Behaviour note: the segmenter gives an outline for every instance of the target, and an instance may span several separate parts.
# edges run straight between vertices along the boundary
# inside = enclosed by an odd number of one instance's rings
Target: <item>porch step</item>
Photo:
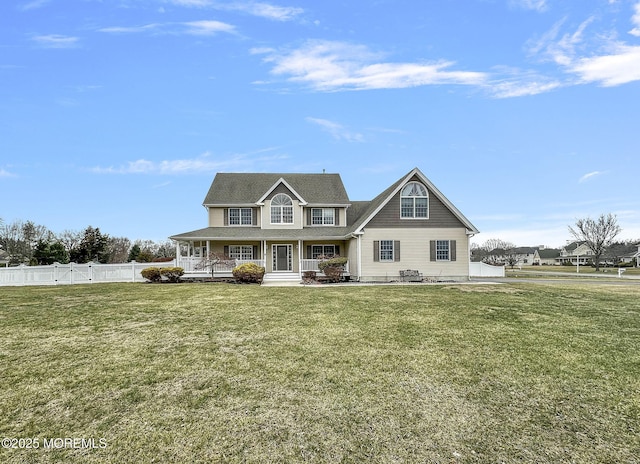
[[[263,286],[274,285],[272,286],[281,285],[298,285],[301,281],[300,277],[298,273],[288,272],[279,272],[277,273],[267,273],[264,275],[262,284]]]

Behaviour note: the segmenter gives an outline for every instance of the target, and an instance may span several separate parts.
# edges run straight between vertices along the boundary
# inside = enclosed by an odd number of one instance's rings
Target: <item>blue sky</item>
[[[207,226],[202,201],[216,172],[340,172],[351,200],[369,200],[416,166],[482,231],[473,241],[498,238],[520,245],[562,246],[569,237],[567,229],[578,218],[614,212],[623,231],[621,238],[640,238],[640,195],[638,191],[640,72],[640,0],[412,0],[346,1],[88,0],[25,0],[0,3],[0,216],[4,221],[31,220],[56,232],[95,226],[110,235],[155,240]]]

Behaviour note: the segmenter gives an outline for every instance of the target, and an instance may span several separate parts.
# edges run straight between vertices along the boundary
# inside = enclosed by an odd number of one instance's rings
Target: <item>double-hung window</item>
[[[228,221],[229,225],[252,225],[252,208],[229,208],[228,212],[229,216]]]
[[[380,240],[380,261],[394,261],[394,240]]]
[[[406,219],[428,219],[428,193],[425,187],[421,184],[417,182],[411,182],[402,189],[400,200],[401,218]]]
[[[312,225],[334,225],[335,221],[335,208],[312,208]]]
[[[279,193],[272,198],[271,205],[271,224],[293,224],[293,204],[291,199],[287,194]]]
[[[450,240],[436,240],[436,261],[450,261]]]
[[[318,259],[321,257],[326,257],[324,258],[333,257],[336,253],[336,245],[312,245],[311,249],[312,253],[311,259]]]
[[[229,256],[231,259],[244,260],[254,260],[253,251],[254,247],[250,245],[229,245]]]

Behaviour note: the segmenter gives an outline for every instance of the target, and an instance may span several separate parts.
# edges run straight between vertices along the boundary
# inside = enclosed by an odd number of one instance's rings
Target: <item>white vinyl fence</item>
[[[116,264],[101,264],[97,263],[77,264],[73,263],[67,264],[56,263],[52,265],[40,266],[24,266],[0,268],[0,286],[52,285],[59,285],[116,282],[142,282],[146,281],[141,275],[141,271],[148,267],[171,267],[176,265],[174,260],[169,262],[139,263],[135,262]]]
[[[470,277],[505,277],[505,266],[496,266],[490,265],[480,262],[470,262],[470,271],[469,273]]]

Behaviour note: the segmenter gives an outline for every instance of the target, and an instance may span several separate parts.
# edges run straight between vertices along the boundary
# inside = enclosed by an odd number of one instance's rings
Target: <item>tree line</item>
[[[47,265],[56,262],[63,264],[71,262],[78,263],[96,262],[103,263],[146,262],[172,260],[175,256],[175,247],[170,241],[156,242],[149,240],[137,240],[133,242],[125,237],[115,237],[104,233],[97,227],[89,226],[81,231],[66,230],[57,234],[51,231],[45,226],[36,224],[31,221],[24,221],[18,220],[11,223],[5,223],[0,217],[0,253],[4,252],[4,258],[12,265],[26,264],[31,265]]]

